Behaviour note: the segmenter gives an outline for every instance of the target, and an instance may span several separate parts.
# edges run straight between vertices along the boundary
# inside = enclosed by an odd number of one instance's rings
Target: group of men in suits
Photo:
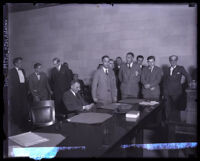
[[[126,63],[123,63],[121,57],[117,57],[116,63],[106,55],[102,57],[102,63],[95,72],[92,83],[91,93],[94,103],[99,104],[107,104],[115,102],[121,99],[134,98],[144,98],[150,100],[159,100],[161,95],[160,88],[161,79],[164,78],[163,89],[163,95],[166,100],[166,106],[165,110],[167,119],[176,119],[178,114],[178,107],[179,108],[183,91],[181,83],[181,76],[184,75],[187,79],[189,84],[191,80],[189,75],[186,71],[183,66],[177,66],[178,56],[173,55],[168,58],[171,66],[166,73],[163,73],[162,69],[155,65],[155,57],[150,55],[147,59],[148,66],[144,66],[142,65],[144,58],[142,55],[137,56],[137,61],[134,63],[134,55],[131,51],[126,54]],[[23,125],[28,121],[28,103],[27,98],[29,90],[33,97],[33,101],[47,100],[51,98],[55,99],[55,106],[56,114],[59,113],[64,114],[70,112],[79,112],[85,110],[90,110],[94,104],[89,104],[85,102],[80,93],[81,89],[81,84],[76,75],[73,80],[73,73],[68,67],[67,63],[62,64],[59,58],[54,58],[52,62],[54,66],[51,70],[50,81],[48,81],[47,75],[41,71],[42,64],[38,63],[34,64],[34,72],[30,75],[29,79],[26,79],[25,71],[22,68],[22,58],[18,57],[13,60],[14,68],[9,71],[9,91],[10,113],[12,125],[16,125],[19,129],[26,126]],[[21,116],[18,115],[19,112]]]
[[[104,104],[113,103],[120,99],[135,98],[143,98],[149,100],[154,100],[158,101],[161,99],[165,100],[165,106],[164,111],[166,119],[166,122],[175,120],[178,121],[180,120],[180,110],[184,109],[183,106],[185,106],[181,100],[184,96],[184,91],[181,80],[183,75],[186,78],[189,85],[190,86],[191,79],[189,74],[188,74],[183,66],[177,66],[178,56],[172,54],[169,59],[170,66],[165,73],[160,67],[155,65],[155,57],[151,56],[147,57],[147,62],[148,66],[141,65],[144,59],[142,55],[137,56],[137,60],[135,63],[133,60],[135,55],[131,52],[126,54],[126,63],[123,63],[121,58],[117,56],[116,64],[113,68],[113,60],[108,57],[110,56],[102,56],[102,64],[97,70],[94,75],[92,85],[92,96],[94,101],[98,104]],[[109,68],[109,59],[111,63]]]
[[[30,100],[28,96],[31,95],[31,102],[36,102],[45,100],[54,99],[55,101],[55,106],[56,114],[61,113],[65,113],[66,111],[65,105],[63,103],[62,99],[63,95],[66,91],[70,89],[70,84],[73,78],[73,74],[66,63],[62,64],[59,58],[55,58],[52,60],[54,67],[51,69],[50,78],[49,80],[47,76],[42,70],[42,64],[36,62],[33,67],[34,71],[27,79],[24,68],[22,70],[22,63],[23,59],[21,57],[13,58],[13,63],[14,67],[9,71],[8,78],[9,84],[8,84],[9,118],[9,126],[8,135],[16,134],[28,130],[30,126],[29,122],[30,118],[29,113]]]

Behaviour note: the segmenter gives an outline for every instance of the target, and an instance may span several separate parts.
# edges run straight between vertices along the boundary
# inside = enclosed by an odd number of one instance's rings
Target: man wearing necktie
[[[28,97],[28,89],[26,77],[24,69],[22,69],[22,60],[24,60],[20,57],[16,57],[18,58],[14,58],[13,61],[14,68],[10,69],[8,76],[8,92],[9,110],[9,124],[8,135],[12,135],[27,131],[28,129],[29,131],[29,121],[28,123],[29,117]]]
[[[54,94],[53,93],[49,85],[48,79],[46,74],[45,73],[41,71],[42,65],[39,63],[35,63],[34,66],[34,73],[32,73],[29,77],[29,88],[33,98],[34,103],[35,102],[44,100],[48,100],[50,99],[50,95]]]
[[[175,134],[175,124],[169,124],[167,123],[174,122],[180,122],[181,118],[180,119],[180,114],[181,110],[184,110],[186,106],[186,94],[183,88],[181,81],[182,76],[183,76],[187,79],[187,83],[190,84],[191,80],[191,78],[189,74],[188,74],[183,66],[177,65],[178,58],[179,57],[175,55],[171,55],[170,57],[169,55],[169,60],[170,66],[164,75],[163,89],[163,93],[165,102],[165,109],[164,107],[165,115],[165,122],[167,126],[168,124],[168,141],[170,142],[174,142],[176,141]],[[175,157],[179,156],[178,155],[178,152],[176,151],[169,151],[169,155]]]
[[[134,54],[131,52],[130,52],[126,54],[126,59],[127,63],[122,65],[120,68],[119,73],[119,79],[121,83],[120,90],[121,88],[121,95],[122,99],[131,98],[137,98],[139,93],[139,83],[141,74],[141,70],[138,64],[133,62]]]
[[[103,56],[102,59],[103,66],[96,71],[93,78],[92,87],[92,97],[94,102],[101,104],[107,104],[118,101],[117,100],[117,95],[116,80],[115,75],[113,70],[109,68],[109,57],[107,56]]]
[[[153,100],[159,100],[160,98],[160,85],[161,79],[163,75],[162,69],[160,67],[156,66],[155,65],[155,58],[154,56],[150,56],[147,58],[148,66],[143,68],[141,78],[141,82],[143,86],[142,91],[143,98]]]

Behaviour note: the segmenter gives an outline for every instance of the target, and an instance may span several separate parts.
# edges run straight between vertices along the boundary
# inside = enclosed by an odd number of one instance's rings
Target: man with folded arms
[[[148,66],[146,67],[144,67],[143,71],[142,69],[141,82],[143,86],[142,91],[143,98],[153,100],[159,100],[160,98],[160,85],[161,79],[163,75],[162,69],[159,67],[155,65],[155,58],[154,56],[150,56],[147,58]]]

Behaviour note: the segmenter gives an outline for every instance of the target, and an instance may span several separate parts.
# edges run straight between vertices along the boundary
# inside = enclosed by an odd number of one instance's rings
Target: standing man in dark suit
[[[96,71],[93,78],[92,87],[92,97],[94,101],[95,102],[99,104],[107,104],[112,103],[117,101],[117,95],[116,80],[115,75],[113,70],[109,68],[109,57],[106,55],[102,57],[102,60],[103,66]]]
[[[184,91],[181,82],[181,77],[184,75],[187,80],[187,81],[190,85],[191,79],[189,75],[186,71],[184,67],[182,66],[177,65],[178,57],[179,56],[173,55],[169,57],[169,61],[171,66],[169,67],[164,75],[163,90],[163,92],[165,100],[165,107],[164,112],[165,110],[166,123],[173,122],[179,122],[180,120],[180,113],[182,106],[186,106],[182,103],[185,102],[184,97]],[[168,136],[169,142],[173,142],[176,141],[175,138],[175,125],[171,124],[168,127]],[[169,155],[173,155],[175,158],[178,154],[178,152],[177,151],[169,151]]]
[[[66,92],[65,92],[63,96],[63,100],[64,104],[68,111],[78,113],[76,112],[80,112],[84,110],[90,110],[94,104],[93,103],[88,105],[79,93],[80,89],[80,84],[78,80],[72,80],[71,85],[71,89]]]
[[[122,58],[121,57],[117,57],[114,64],[115,64],[114,70],[116,78],[117,93],[117,96],[118,100],[121,100],[121,93],[120,86],[121,84],[119,78],[119,71],[121,67],[123,62],[122,63]]]
[[[137,64],[139,65],[142,70],[145,66],[143,64],[144,57],[142,55],[138,55],[136,59]]]
[[[137,98],[139,93],[139,83],[141,74],[141,70],[138,64],[133,62],[134,54],[131,52],[130,52],[126,54],[126,57],[127,63],[122,65],[119,72],[119,79],[121,83],[121,88],[120,86],[121,91],[122,99],[131,98]]]
[[[29,88],[33,98],[34,103],[35,102],[44,100],[48,100],[50,99],[50,95],[54,94],[53,93],[49,85],[47,75],[43,72],[41,70],[42,65],[39,63],[35,63],[34,66],[34,73],[32,73],[29,77]]]
[[[145,67],[143,64],[144,57],[142,55],[138,55],[136,59],[137,64],[140,66],[141,70]],[[137,97],[142,98],[142,84],[140,80],[139,85],[139,96]]]
[[[54,95],[55,103],[55,111],[57,115],[61,114],[66,113],[66,110],[63,103],[62,99],[64,92],[65,92],[70,89],[70,83],[72,80],[73,79],[71,73],[67,67],[65,65],[61,64],[61,62],[59,58],[54,58],[53,61],[53,65],[55,66],[51,71],[51,76],[50,81]]]
[[[24,69],[22,69],[22,60],[24,60],[20,57],[16,57],[18,58],[14,58],[13,61],[14,68],[13,68],[9,71],[8,78],[9,83],[8,86],[8,90],[9,100],[8,98],[9,104],[9,113],[10,125],[10,129],[8,133],[10,135],[18,134],[19,133],[24,132],[27,130],[29,130],[29,124],[28,122],[29,118],[28,99],[28,89],[26,77]]]
[[[161,79],[163,75],[162,69],[160,67],[156,66],[155,65],[155,58],[154,56],[150,56],[147,58],[148,66],[143,68],[141,78],[141,82],[143,86],[142,91],[143,98],[147,99],[158,100],[160,99],[160,85]]]

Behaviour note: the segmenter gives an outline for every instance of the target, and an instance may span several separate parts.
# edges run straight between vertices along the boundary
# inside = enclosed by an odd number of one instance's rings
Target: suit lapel
[[[20,81],[17,69],[15,67],[14,70],[13,70],[15,75],[16,75],[17,80],[15,81],[18,81],[20,84]]]

